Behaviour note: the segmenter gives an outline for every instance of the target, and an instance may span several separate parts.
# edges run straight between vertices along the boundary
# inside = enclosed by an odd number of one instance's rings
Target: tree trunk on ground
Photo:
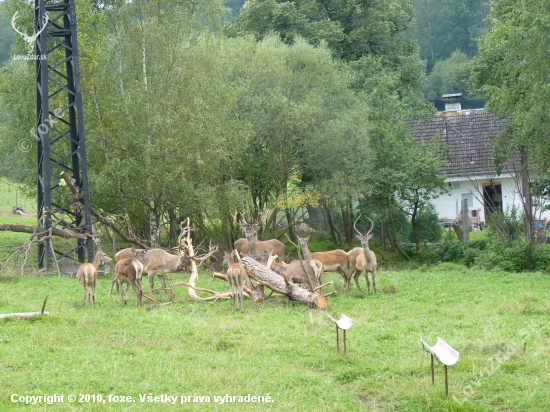
[[[311,307],[323,309],[328,306],[328,299],[324,296],[316,292],[311,292],[306,290],[291,283],[286,283],[284,278],[253,259],[249,257],[244,257],[240,260],[246,270],[249,277],[279,293],[286,295],[291,300],[305,304]]]

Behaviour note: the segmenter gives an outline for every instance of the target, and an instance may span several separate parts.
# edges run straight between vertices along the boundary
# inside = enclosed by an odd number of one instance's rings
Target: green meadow
[[[349,411],[547,411],[550,404],[550,277],[544,273],[514,273],[475,270],[449,263],[398,270],[381,259],[376,295],[343,290],[343,279],[337,274],[325,274],[324,281],[334,281],[323,292],[332,292],[327,310],[314,310],[279,296],[259,303],[245,301],[245,313],[232,314],[230,300],[193,301],[184,286],[175,286],[175,299],[171,304],[159,305],[145,298],[142,308],[136,308],[136,295],[131,289],[127,308],[122,306],[120,294],[109,295],[110,278],[100,277],[94,310],[83,302],[83,292],[78,280],[55,275],[37,275],[30,264],[26,273],[8,269],[0,273],[0,313],[39,311],[46,296],[48,314],[25,320],[14,318],[0,320],[0,410],[118,411],[122,410]],[[457,364],[449,368],[449,397],[445,396],[443,366],[435,364],[435,386],[431,383],[430,356],[421,346],[421,339],[434,346],[439,336],[461,353]],[[16,194],[4,186],[0,190],[2,223],[35,223],[35,215],[22,217],[10,215]],[[338,318],[345,313],[354,323],[347,333],[347,354],[336,352],[336,331],[326,314]],[[227,284],[212,277],[212,269],[204,268],[196,285],[220,291],[228,290]],[[28,235],[0,232],[0,245],[20,245]],[[171,283],[189,279],[185,273],[171,274]],[[153,296],[158,302],[168,302],[167,295],[159,292]],[[32,211],[32,203],[22,205]]]

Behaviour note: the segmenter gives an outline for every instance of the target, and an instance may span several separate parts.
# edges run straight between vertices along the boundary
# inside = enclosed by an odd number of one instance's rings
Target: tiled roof
[[[447,175],[458,174],[469,174],[489,172],[494,172],[493,158],[490,143],[490,135],[496,135],[504,126],[507,120],[502,120],[484,109],[438,112],[429,122],[409,121],[409,127],[415,134],[417,141],[428,141],[439,134],[440,138],[441,157],[447,162],[440,172]],[[512,168],[512,163],[508,162],[503,168],[503,170]],[[447,145],[447,152],[443,151]]]

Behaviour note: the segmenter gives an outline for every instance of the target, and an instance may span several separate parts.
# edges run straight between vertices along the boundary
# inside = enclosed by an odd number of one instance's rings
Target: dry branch
[[[110,228],[119,236],[125,241],[139,246],[142,248],[146,249],[150,246],[146,244],[141,240],[135,237],[128,236],[121,231],[117,226],[97,211],[92,207],[90,207],[90,211],[93,216],[99,221]],[[74,184],[74,180],[70,178],[68,174],[64,171],[60,173],[61,178],[65,181],[67,185],[73,194],[73,195],[77,195],[80,189]]]
[[[49,312],[45,312],[45,308],[47,300],[49,296],[50,295],[47,295],[44,300],[42,306],[42,307],[40,312],[24,312],[18,313],[0,314],[0,319],[4,319],[13,317],[25,319],[30,318],[32,318],[36,316],[45,315],[49,315]]]

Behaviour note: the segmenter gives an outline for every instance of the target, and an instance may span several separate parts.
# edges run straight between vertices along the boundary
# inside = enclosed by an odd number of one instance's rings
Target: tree
[[[478,0],[414,0],[414,15],[418,29],[415,35],[420,47],[420,57],[428,62],[428,72],[432,69],[437,62],[447,60],[457,49],[470,58],[474,57],[477,53],[477,46],[475,39],[485,32],[486,26],[483,20],[487,14],[487,9],[484,3]]]
[[[502,132],[492,140],[497,172],[510,156],[519,154],[520,164],[518,175],[523,193],[524,205],[524,234],[529,244],[534,245],[533,221],[530,188],[531,167],[535,167],[539,178],[546,179],[550,170],[550,148],[548,144],[550,90],[547,86],[550,69],[545,58],[550,48],[548,40],[548,24],[550,23],[549,2],[545,0],[533,0],[517,2],[506,0],[491,3],[488,20],[490,24],[490,31],[480,39],[479,46],[480,55],[475,61],[472,78],[473,86],[486,93],[487,107],[502,118],[507,118],[511,120]]]
[[[11,49],[15,41],[15,33],[10,26],[10,21],[8,16],[0,4],[0,67],[4,66],[11,58]]]
[[[471,70],[471,64],[466,54],[457,50],[447,59],[436,62],[431,73],[427,76],[427,82],[424,88],[424,93],[428,101],[440,100],[442,94],[449,93],[463,93],[463,98],[468,98],[469,86],[469,81]]]

